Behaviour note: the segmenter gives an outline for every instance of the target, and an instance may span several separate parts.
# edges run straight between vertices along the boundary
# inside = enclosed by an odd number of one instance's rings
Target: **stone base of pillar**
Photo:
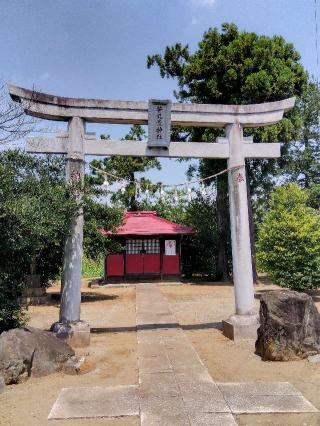
[[[244,340],[257,340],[257,330],[259,326],[259,318],[257,314],[249,315],[239,315],[235,314],[230,316],[227,320],[222,321],[222,326],[223,334],[230,339],[235,341]]]
[[[23,289],[21,296],[18,299],[20,305],[24,306],[33,305],[44,304],[48,303],[49,299],[49,295],[46,293],[46,289],[42,287],[38,287],[40,288],[27,288]]]
[[[70,323],[64,323],[58,322],[54,323],[51,327],[51,331],[59,338],[63,340],[67,343],[73,348],[80,347],[86,347],[90,345],[90,325],[83,321],[78,322]]]

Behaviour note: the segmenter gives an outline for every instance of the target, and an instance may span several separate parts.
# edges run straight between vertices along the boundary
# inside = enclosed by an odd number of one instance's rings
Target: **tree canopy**
[[[83,204],[79,205],[77,201],[77,192],[82,189],[79,183],[69,184],[65,182],[65,158],[57,156],[32,156],[19,151],[8,151],[0,152],[0,245],[1,249],[0,264],[0,331],[18,325],[21,318],[21,310],[17,299],[25,284],[25,276],[34,273],[40,275],[42,285],[46,286],[49,280],[60,278],[65,240],[69,232],[71,218],[77,214],[80,208],[84,207],[86,221],[84,232],[84,253],[90,257],[97,257],[112,247],[112,242],[99,234],[99,227],[105,227],[111,229],[121,223],[122,217],[122,211],[118,209],[106,209],[94,199],[100,193],[90,185],[85,187],[84,192]]]
[[[235,24],[225,23],[220,29],[212,28],[205,32],[196,50],[192,52],[188,46],[180,43],[166,47],[163,54],[148,55],[147,67],[158,66],[161,77],[174,78],[179,86],[174,95],[181,102],[237,104],[246,104],[280,100],[292,96],[302,96],[307,84],[307,74],[300,62],[300,56],[292,44],[287,42],[280,36],[269,37],[239,30]],[[217,208],[219,265],[217,265],[217,278],[227,279],[229,225],[226,216],[228,210],[226,193],[227,189],[226,177],[222,176],[217,181]],[[257,129],[247,129],[245,134],[252,134],[255,142],[286,142],[297,139],[301,126],[301,116],[298,106],[278,124]],[[277,172],[277,161],[249,160],[247,166],[251,194],[255,196],[270,191],[274,183],[274,176]],[[189,140],[213,142],[217,136],[221,134],[221,130],[199,128],[183,129]],[[202,160],[197,171],[203,178],[225,168],[225,160]],[[253,247],[253,230],[252,232],[252,249]]]
[[[18,305],[17,298],[24,284],[25,276],[29,274],[32,264],[34,273],[40,274],[42,283],[54,278],[59,274],[61,266],[64,241],[65,236],[68,232],[70,218],[75,214],[77,207],[71,188],[65,185],[63,173],[63,160],[58,157],[51,157],[35,158],[18,151],[6,151],[0,153],[0,191],[1,195],[0,212],[0,245],[1,249],[0,266],[0,330],[14,325],[20,311]]]

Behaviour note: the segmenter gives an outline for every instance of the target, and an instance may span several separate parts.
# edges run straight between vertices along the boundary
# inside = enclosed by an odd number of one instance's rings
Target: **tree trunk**
[[[304,177],[304,188],[306,189],[310,188],[310,178],[309,174],[307,170],[305,170],[303,171]],[[309,139],[306,137],[305,136],[304,143],[304,150],[307,150],[309,147]]]
[[[253,217],[253,213],[251,195],[250,191],[249,178],[248,172],[246,170],[247,186],[247,190],[248,210],[249,224],[250,238],[251,252],[252,262],[252,266],[253,280],[254,284],[258,284],[259,280],[257,271],[256,266],[256,259],[255,238],[255,229]]]
[[[230,281],[230,277],[228,265],[228,251],[227,253],[229,229],[230,227],[229,222],[227,182],[226,176],[222,176],[217,178],[217,196],[216,200],[217,224],[217,229],[218,233],[217,238],[217,252],[216,275],[216,280],[223,281]]]
[[[30,266],[30,273],[31,275],[35,275],[36,273],[37,265],[36,256],[33,256],[32,259]]]
[[[130,197],[129,206],[130,211],[137,211],[138,209],[138,203],[136,198],[136,194],[134,191]],[[134,185],[133,186],[136,184],[135,179],[135,177],[134,172],[131,172],[130,175],[130,185]]]

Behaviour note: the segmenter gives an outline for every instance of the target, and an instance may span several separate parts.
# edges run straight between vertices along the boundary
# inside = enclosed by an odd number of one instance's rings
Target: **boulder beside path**
[[[44,376],[63,369],[64,364],[75,354],[74,350],[64,342],[53,335],[52,333],[31,327],[26,326],[3,332],[0,336],[0,377],[3,376],[5,384],[13,384],[23,382],[31,376],[36,377]]]
[[[260,326],[258,330],[258,337],[256,343],[256,354],[261,356],[263,360],[284,361],[303,359],[316,354],[320,353],[320,315],[311,297],[307,294],[289,290],[271,290],[261,296],[260,303]]]

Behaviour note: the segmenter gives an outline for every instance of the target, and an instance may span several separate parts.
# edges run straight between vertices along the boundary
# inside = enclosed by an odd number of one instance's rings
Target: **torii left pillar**
[[[66,238],[64,253],[63,270],[61,284],[61,299],[59,321],[53,324],[51,329],[58,337],[63,339],[70,343],[72,347],[79,347],[88,346],[90,342],[90,325],[80,319],[81,293],[82,256],[83,238],[83,211],[81,205],[81,188],[78,196],[79,210],[76,216],[72,219],[69,233]],[[85,128],[85,121],[79,117],[74,117],[70,119],[68,127],[68,148],[66,168],[66,180],[71,183],[78,182],[82,186],[84,178],[84,150]]]

